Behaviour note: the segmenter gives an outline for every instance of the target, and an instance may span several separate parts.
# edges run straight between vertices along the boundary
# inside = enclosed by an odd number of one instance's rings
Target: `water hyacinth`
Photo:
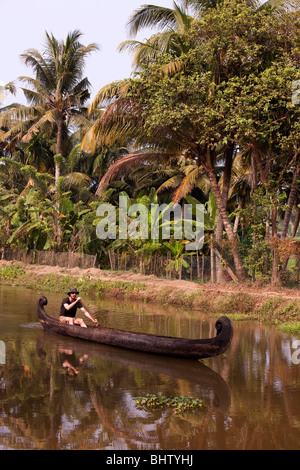
[[[179,396],[173,397],[167,397],[161,394],[156,395],[154,394],[148,394],[144,397],[138,397],[134,400],[139,409],[144,409],[149,410],[158,409],[171,408],[175,410],[175,413],[179,413],[188,410],[193,410],[203,408],[203,404],[202,400],[192,397]]]

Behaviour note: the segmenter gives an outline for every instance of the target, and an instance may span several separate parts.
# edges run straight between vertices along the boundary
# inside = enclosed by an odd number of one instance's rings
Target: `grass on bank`
[[[36,275],[32,272],[28,273],[20,266],[9,265],[0,268],[0,281],[11,281],[15,286],[16,284],[25,286],[29,288],[40,289],[56,292],[63,292],[70,288],[71,285],[76,285],[79,290],[83,290],[90,293],[108,293],[112,291],[117,291],[124,294],[132,292],[132,293],[140,291],[146,288],[145,284],[119,281],[107,281],[91,279],[91,276],[74,277],[66,275],[66,276],[54,274]]]
[[[209,295],[205,287],[194,292],[188,293],[175,287],[170,287],[156,290],[144,283],[119,280],[107,280],[94,279],[90,276],[73,277],[68,275],[52,274],[35,274],[34,271],[26,272],[22,265],[11,264],[0,267],[0,283],[27,287],[42,291],[65,292],[71,285],[75,285],[78,289],[90,295],[106,295],[112,297],[122,297],[142,302],[157,303],[164,305],[170,304],[204,312],[216,316],[226,315],[234,322],[248,320],[273,323],[280,326],[281,330],[289,334],[300,334],[300,300],[291,300],[281,297],[270,298],[242,292],[233,293],[215,292]]]
[[[284,333],[289,335],[293,335],[300,336],[300,321],[296,321],[298,322],[290,322],[280,325],[280,331]]]

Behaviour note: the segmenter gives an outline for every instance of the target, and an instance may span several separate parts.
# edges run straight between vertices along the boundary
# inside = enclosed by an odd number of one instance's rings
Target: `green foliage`
[[[130,208],[134,203],[149,206],[163,199],[169,204],[200,195],[201,202],[205,202],[205,229],[212,239],[221,217],[224,229],[223,238],[228,237],[218,247],[228,247],[227,266],[234,264],[236,276],[244,268],[252,279],[270,280],[275,250],[270,244],[270,223],[272,215],[282,217],[290,202],[291,214],[299,204],[299,195],[289,202],[293,176],[297,172],[300,136],[300,107],[292,102],[292,85],[300,76],[298,64],[300,28],[300,12],[258,7],[255,2],[244,0],[226,0],[222,2],[200,2],[204,7],[199,14],[198,2],[185,2],[193,7],[194,17],[175,4],[173,9],[147,5],[136,11],[130,21],[134,34],[147,25],[156,26],[160,31],[143,43],[129,41],[121,45],[135,52],[136,75],[132,79],[108,85],[98,93],[87,114],[82,106],[88,99],[90,85],[87,78],[83,78],[83,67],[86,57],[98,48],[95,44],[80,45],[81,34],[78,30],[69,34],[65,42],[59,42],[50,34],[46,34],[45,56],[33,48],[23,54],[24,63],[32,67],[36,77],[22,77],[28,86],[24,91],[30,106],[16,106],[0,114],[2,148],[10,148],[13,156],[1,158],[0,179],[0,242],[2,246],[20,247],[29,250],[65,250],[107,254],[113,250],[135,253],[140,260],[147,261],[152,255],[172,252],[169,268],[177,273],[188,266],[183,240],[173,240],[174,226],[168,241],[161,238],[163,225],[161,215],[159,221],[159,240],[134,236],[134,229],[126,240],[99,241],[95,233],[97,202],[110,201],[117,207],[117,196],[127,193]],[[228,150],[231,146],[235,169],[231,171],[229,201],[226,193],[225,170]],[[126,160],[124,142],[141,153]],[[97,183],[105,175],[100,186],[109,181],[105,194],[98,198]],[[148,235],[153,216],[148,210]],[[75,127],[76,131],[71,137],[69,124]],[[235,233],[232,227],[235,221],[239,222]],[[226,257],[223,249],[221,265]],[[47,67],[47,73],[42,65],[44,60]],[[293,271],[298,272],[298,261]]]
[[[271,187],[268,191],[261,187],[254,191],[251,196],[251,204],[247,205],[244,209],[240,210],[241,221],[244,225],[244,236],[241,242],[244,265],[253,279],[255,278],[267,280],[271,277],[271,262],[270,229],[272,212],[279,204],[284,211],[284,206],[285,194],[279,194]]]
[[[172,252],[174,259],[169,260],[167,267],[167,270],[170,271],[174,270],[178,273],[182,268],[183,267],[187,269],[188,267],[189,269],[189,265],[187,262],[184,258],[184,256],[191,256],[191,254],[196,254],[194,253],[183,253],[185,246],[183,240],[172,240],[164,245]]]
[[[167,397],[161,394],[156,395],[152,394],[148,394],[144,397],[138,397],[134,400],[139,408],[148,410],[148,411],[156,409],[164,409],[169,408],[174,409],[176,414],[181,413],[185,411],[193,411],[198,409],[203,408],[203,404],[202,400],[196,398],[190,397],[181,396],[171,397]]]
[[[17,278],[22,275],[26,273],[25,272],[21,267],[17,266],[10,265],[8,266],[2,266],[0,269],[0,279],[12,280]]]
[[[282,332],[287,334],[291,334],[299,336],[300,334],[300,322],[289,322],[284,324],[283,324],[279,327]]]
[[[34,186],[30,186],[17,197],[12,194],[10,198],[8,193],[2,192],[2,213],[3,217],[0,220],[0,226],[6,234],[3,244],[8,246],[21,248],[27,251],[32,250],[47,250],[51,249],[92,252],[96,250],[99,242],[95,235],[92,223],[95,216],[95,208],[91,205],[86,205],[82,202],[74,203],[72,200],[72,192],[65,192],[60,194],[58,203],[51,198],[51,194],[45,197],[44,192]]]

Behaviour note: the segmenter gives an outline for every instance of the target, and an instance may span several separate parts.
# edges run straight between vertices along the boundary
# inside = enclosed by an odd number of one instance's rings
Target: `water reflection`
[[[3,307],[0,316],[0,338],[6,346],[6,363],[0,366],[0,449],[160,449],[185,450],[208,449],[298,449],[300,439],[300,365],[294,365],[291,360],[292,337],[279,335],[274,328],[248,322],[235,323],[233,342],[226,355],[198,362],[165,358],[93,344],[44,332],[36,320],[35,302],[38,295],[26,289],[17,298],[12,288],[0,289],[0,301]],[[160,334],[169,334],[181,336],[208,337],[213,335],[215,320],[199,313],[134,304],[129,305],[101,300],[91,299],[89,304],[101,310],[105,326],[116,324],[126,329],[132,328]],[[205,406],[202,410],[177,415],[171,410],[144,411],[136,408],[135,397],[161,393],[167,396],[192,396],[203,399]],[[48,294],[49,314],[54,314],[59,298],[53,294]]]
[[[220,375],[199,361],[194,361],[157,356],[144,353],[139,353],[106,346],[89,344],[69,338],[62,339],[47,332],[42,332],[39,337],[37,344],[37,354],[43,361],[46,357],[45,346],[51,346],[54,342],[59,354],[61,366],[65,369],[68,375],[77,375],[82,368],[87,364],[89,356],[100,359],[108,363],[116,364],[128,368],[138,369],[140,374],[144,372],[162,375],[178,380],[183,380],[196,385],[203,400],[206,405],[212,405],[215,409],[224,412],[228,411],[230,404],[230,392],[226,383]]]
[[[97,445],[102,448],[156,449],[172,447],[181,448],[198,434],[199,416],[203,419],[207,412],[225,413],[230,408],[230,395],[228,387],[220,375],[199,362],[180,360],[121,350],[105,346],[88,344],[68,338],[62,338],[42,331],[37,342],[37,354],[48,370],[56,371],[60,378],[60,386],[67,401],[62,401],[60,411],[63,417],[60,428],[56,429],[55,436],[65,435],[65,428],[71,429],[73,437],[81,434],[83,422],[90,422],[89,434],[93,436],[98,425],[97,440],[88,444],[93,447]],[[175,416],[171,410],[148,412],[138,410],[133,399],[142,393],[158,393],[163,388],[165,394],[173,393],[177,383],[181,383],[181,388],[198,397],[202,398],[206,406],[200,413],[185,413],[184,417]],[[72,420],[76,399],[83,404],[79,409],[77,402],[76,416],[80,415],[81,419]],[[52,375],[49,379],[49,387],[55,383],[55,379]],[[50,396],[55,397],[55,390],[50,388]],[[60,438],[57,446],[66,445]],[[60,357],[57,362],[55,349]]]
[[[72,376],[79,374],[79,373],[81,369],[87,361],[89,357],[87,354],[83,354],[78,360],[73,350],[64,348],[59,348],[58,350],[59,354],[60,362],[62,368],[66,370],[67,375]]]

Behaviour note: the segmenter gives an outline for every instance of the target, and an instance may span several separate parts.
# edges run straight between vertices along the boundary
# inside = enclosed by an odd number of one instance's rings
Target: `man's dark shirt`
[[[63,300],[61,306],[60,312],[60,316],[63,316],[70,317],[74,318],[76,314],[76,310],[83,307],[81,301],[78,301],[70,310],[66,310],[64,306],[64,304],[68,304],[69,305],[74,302],[72,302],[70,301],[68,297],[64,299]]]

